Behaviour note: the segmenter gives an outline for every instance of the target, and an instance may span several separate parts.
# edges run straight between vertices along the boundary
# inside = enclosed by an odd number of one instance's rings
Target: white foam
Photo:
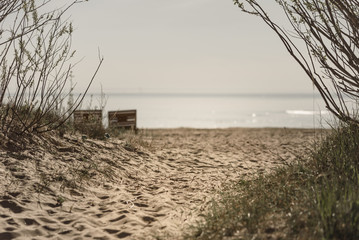
[[[286,113],[292,115],[324,115],[329,114],[329,111],[325,110],[318,111],[302,110],[286,110]]]

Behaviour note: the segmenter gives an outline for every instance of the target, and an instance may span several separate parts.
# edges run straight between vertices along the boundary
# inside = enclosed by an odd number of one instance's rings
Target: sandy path
[[[42,146],[24,148],[21,152],[13,153],[4,150],[0,152],[0,196],[0,239],[152,239],[159,235],[169,239],[178,239],[182,228],[195,221],[206,208],[210,200],[223,184],[254,176],[259,173],[264,173],[290,162],[298,155],[303,154],[314,140],[314,130],[278,129],[234,129],[212,130],[184,129],[171,129],[167,130],[150,130],[145,133],[151,144],[149,148],[138,147],[134,150],[128,140],[112,140],[108,142],[89,140],[85,142],[73,138],[61,139],[54,138],[50,141],[44,141]],[[78,173],[83,173],[82,178],[78,179]]]

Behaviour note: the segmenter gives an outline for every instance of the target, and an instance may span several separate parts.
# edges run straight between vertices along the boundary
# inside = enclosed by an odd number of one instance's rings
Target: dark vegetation
[[[331,134],[315,146],[311,155],[299,157],[297,162],[287,167],[280,169],[269,175],[250,180],[243,180],[230,186],[224,190],[220,199],[213,202],[203,221],[192,227],[190,234],[185,235],[185,239],[359,239],[359,121],[357,115],[359,59],[358,55],[359,33],[359,2],[355,0],[336,1],[332,0],[279,0],[272,3],[283,10],[291,28],[287,30],[282,27],[283,23],[277,24],[263,6],[264,4],[254,0],[234,0],[235,4],[245,12],[261,18],[279,38],[289,53],[306,73],[321,95],[328,109],[343,122],[338,128],[333,128]]]
[[[194,228],[192,235],[185,237],[191,239],[305,239],[359,239],[359,189],[358,185],[359,135],[359,121],[356,114],[359,82],[358,73],[359,60],[358,55],[359,33],[359,2],[355,0],[336,1],[332,0],[277,0],[271,4],[277,4],[288,21],[289,30],[282,27],[283,23],[278,24],[264,6],[263,2],[252,0],[234,0],[235,4],[244,12],[259,17],[279,38],[288,52],[306,73],[321,95],[327,108],[339,119],[345,123],[338,128],[317,147],[313,151],[310,157],[298,159],[297,163],[279,170],[268,176],[262,176],[250,181],[240,181],[227,189],[219,201],[214,201],[211,209],[203,221]]]
[[[66,15],[69,9],[76,4],[83,2],[82,0],[74,0],[64,4],[62,8],[51,10],[52,0],[41,1],[29,0],[5,0],[0,2],[0,22],[1,26],[0,37],[0,128],[2,134],[7,137],[22,136],[29,134],[47,132],[58,128],[63,125],[80,105],[94,78],[103,60],[101,57],[98,67],[89,82],[87,88],[72,101],[66,101],[73,90],[73,86],[71,82],[71,73],[75,64],[70,63],[75,53],[71,48],[71,39],[73,32],[73,28]]]
[[[290,166],[278,170],[267,176],[260,176],[254,180],[240,181],[224,190],[220,199],[213,202],[210,210],[206,215],[204,221],[199,223],[191,229],[191,234],[184,237],[188,239],[359,239],[359,177],[358,173],[359,167],[359,126],[350,123],[333,131],[306,159],[301,158]]]

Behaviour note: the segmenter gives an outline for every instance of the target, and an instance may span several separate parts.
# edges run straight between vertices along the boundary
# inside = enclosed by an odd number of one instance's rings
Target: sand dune
[[[168,239],[180,239],[181,229],[199,219],[216,193],[226,184],[245,178],[250,178],[260,173],[267,173],[294,160],[296,155],[301,155],[312,145],[315,134],[313,130],[297,129],[237,129],[209,130],[185,129],[149,130],[139,136],[122,139],[111,138],[107,141],[91,140],[82,141],[80,136],[67,136],[63,139],[53,136],[32,139],[9,149],[15,143],[10,143],[0,151],[0,239],[154,239],[157,235]]]

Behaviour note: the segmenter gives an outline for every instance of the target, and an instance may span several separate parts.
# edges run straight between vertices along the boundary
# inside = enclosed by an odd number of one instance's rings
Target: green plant
[[[270,238],[295,239],[359,239],[359,201],[358,160],[359,150],[358,146],[359,134],[359,126],[350,124],[333,130],[331,134],[324,140],[320,144],[310,156],[300,158],[298,162],[277,170],[271,174],[247,181],[241,180],[235,185],[225,189],[220,199],[213,202],[209,211],[205,216],[203,221],[199,222],[185,235],[185,239],[224,239],[228,237],[236,239],[265,239]]]
[[[358,174],[359,164],[359,151],[358,147],[359,141],[359,126],[355,124],[344,124],[335,131],[323,142],[319,151],[314,154],[318,170],[321,174],[320,180],[316,189],[316,197],[318,210],[320,214],[320,218],[323,228],[324,234],[327,239],[355,239],[359,238],[359,212],[358,208],[359,200],[359,178]]]
[[[317,190],[317,198],[318,210],[320,214],[320,220],[322,224],[324,235],[326,239],[359,239],[359,191],[358,187],[351,184],[345,184],[329,180],[330,186],[321,186],[321,188]]]
[[[358,183],[359,179],[358,171],[359,167],[359,156],[358,152],[359,140],[359,126],[356,124],[342,124],[342,126],[334,131],[323,143],[318,151],[314,155],[318,168],[322,171],[326,171],[327,169],[331,169],[331,171],[340,177],[351,181],[354,183]]]
[[[34,0],[17,0],[11,1],[5,0],[0,2],[0,66],[2,70],[0,76],[0,129],[6,135],[13,133],[20,135],[27,133],[44,132],[58,128],[65,122],[82,101],[103,61],[102,57],[98,66],[83,95],[81,93],[66,112],[61,112],[61,107],[67,96],[64,92],[73,66],[68,63],[73,57],[75,52],[71,50],[71,39],[73,31],[72,24],[63,20],[63,15],[75,4],[82,2],[82,0],[74,0],[62,8],[50,10],[51,0],[38,3]]]
[[[98,123],[98,121],[88,121],[90,122],[86,122],[75,125],[75,129],[81,133],[89,137],[89,138],[98,139],[105,139],[105,135],[106,131],[102,123]]]
[[[62,206],[65,201],[65,198],[61,196],[58,196],[56,199],[56,205],[58,206]]]

